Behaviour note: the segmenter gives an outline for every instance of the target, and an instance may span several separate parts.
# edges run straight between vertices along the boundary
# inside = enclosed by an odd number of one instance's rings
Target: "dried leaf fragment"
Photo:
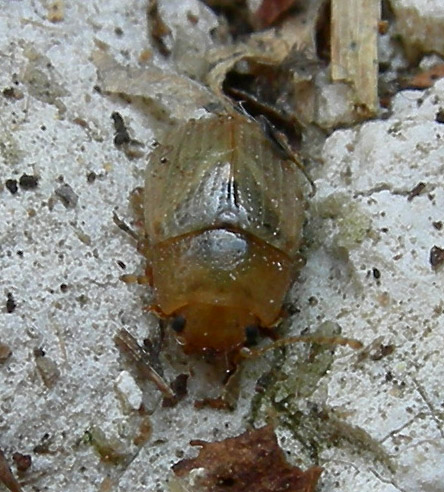
[[[92,59],[97,69],[101,90],[114,95],[123,95],[128,100],[139,99],[149,106],[149,114],[157,116],[161,120],[175,121],[173,120],[186,121],[191,117],[202,116],[202,108],[212,107],[220,104],[217,98],[207,88],[185,76],[172,72],[168,72],[153,65],[142,68],[129,68],[119,65],[108,53],[97,49],[92,55]]]
[[[0,363],[4,363],[12,354],[12,352],[11,348],[7,344],[0,342]]]
[[[210,68],[205,78],[206,85],[221,99],[228,98],[235,101],[240,101],[244,109],[254,116],[262,114],[276,126],[282,130],[296,143],[295,148],[298,148],[300,128],[315,121],[318,105],[316,101],[318,91],[315,85],[314,77],[322,70],[322,64],[316,55],[316,33],[319,20],[323,14],[323,2],[319,0],[294,4],[289,8],[293,11],[278,27],[255,33],[233,44],[209,50],[207,56]],[[287,14],[288,10],[283,11],[285,5],[268,5],[262,8],[277,8],[281,14]]]
[[[427,70],[423,71],[417,74],[403,84],[403,88],[414,89],[426,89],[432,87],[437,80],[444,77],[444,64],[438,64]]]
[[[258,10],[256,11],[255,16],[257,19],[259,24],[262,28],[267,27],[271,25],[275,22],[285,13],[291,8],[294,7],[295,3],[294,0],[263,0]]]
[[[23,473],[27,471],[31,466],[32,462],[32,458],[31,455],[25,455],[21,453],[17,452],[16,451],[13,455],[13,460],[19,473]]]
[[[313,492],[323,468],[316,466],[304,471],[287,463],[284,452],[279,446],[272,425],[268,425],[256,430],[250,430],[236,437],[213,443],[192,440],[190,444],[202,447],[196,459],[184,459],[173,466],[174,473],[179,477],[187,477],[193,469],[203,469],[204,473],[194,478],[194,482],[205,492],[220,492],[228,490],[232,492],[245,492],[253,490],[257,492]]]

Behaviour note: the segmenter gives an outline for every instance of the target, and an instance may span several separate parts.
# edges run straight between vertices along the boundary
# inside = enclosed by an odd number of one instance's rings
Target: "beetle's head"
[[[251,327],[257,326],[257,318],[247,310],[239,307],[195,303],[187,305],[176,311],[172,319],[171,326],[174,331],[179,342],[183,346],[185,353],[199,353],[212,352],[219,354],[238,350],[243,346],[251,342]]]

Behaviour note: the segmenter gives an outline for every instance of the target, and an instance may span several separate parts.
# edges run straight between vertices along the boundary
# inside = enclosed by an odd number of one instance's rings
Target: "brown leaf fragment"
[[[289,9],[295,5],[295,0],[263,0],[258,10],[256,11],[255,16],[257,20],[259,25],[263,28],[270,26],[274,23],[286,13]]]
[[[27,471],[31,466],[32,462],[32,458],[31,455],[25,455],[21,453],[17,452],[15,452],[12,457],[17,469],[19,473],[23,473]]]
[[[421,72],[406,81],[402,84],[403,88],[414,89],[425,89],[429,88],[434,85],[435,81],[439,79],[444,77],[444,64],[438,64],[427,70]]]
[[[314,492],[322,468],[315,466],[304,472],[300,469],[287,463],[284,452],[279,446],[272,426],[268,425],[258,429],[250,430],[236,437],[213,443],[209,443],[199,440],[191,441],[191,445],[202,446],[199,455],[193,459],[184,459],[173,466],[174,473],[179,477],[187,477],[194,468],[204,469],[205,473],[193,478],[196,483],[205,492],[220,492],[228,490],[232,492],[245,492],[253,490],[257,492]]]
[[[0,448],[0,483],[2,483],[12,492],[23,492],[18,482],[14,476],[7,462],[4,453]]]

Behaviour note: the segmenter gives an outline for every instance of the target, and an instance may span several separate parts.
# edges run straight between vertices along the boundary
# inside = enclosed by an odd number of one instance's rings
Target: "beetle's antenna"
[[[356,350],[363,348],[363,343],[353,338],[335,337],[328,337],[312,335],[305,336],[296,336],[280,339],[263,348],[257,349],[252,349],[245,347],[240,351],[242,357],[247,358],[258,357],[271,350],[288,345],[301,342],[325,345],[335,345],[348,346]]]
[[[303,165],[290,147],[283,133],[279,132],[269,120],[265,116],[261,115],[257,119],[261,126],[264,133],[274,145],[275,149],[285,158],[293,162],[300,170],[309,183],[312,189],[310,196],[314,196],[316,192],[316,186],[314,182]]]

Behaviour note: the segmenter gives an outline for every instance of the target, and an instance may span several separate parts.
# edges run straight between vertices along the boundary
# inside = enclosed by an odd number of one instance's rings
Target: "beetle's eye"
[[[185,327],[186,323],[186,319],[183,316],[179,315],[175,317],[174,318],[171,323],[171,328],[177,333],[179,333],[183,331]]]
[[[245,329],[245,333],[246,339],[245,346],[252,346],[257,344],[257,340],[259,333],[258,326],[254,325],[248,325]]]

